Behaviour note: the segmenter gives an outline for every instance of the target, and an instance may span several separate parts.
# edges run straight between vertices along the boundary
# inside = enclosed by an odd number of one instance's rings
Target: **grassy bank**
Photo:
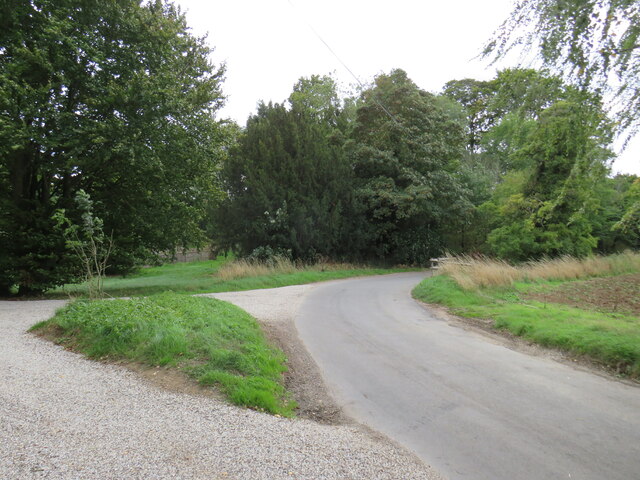
[[[401,272],[409,269],[396,269],[374,268],[344,264],[295,265],[290,262],[282,262],[278,265],[254,264],[219,257],[217,260],[169,264],[157,267],[144,268],[134,274],[124,277],[107,277],[104,282],[104,292],[113,297],[148,295],[169,291],[189,294],[247,290],[278,287],[359,276]],[[47,296],[53,298],[65,298],[69,296],[82,296],[87,294],[87,286],[83,284],[72,284],[48,292]]]
[[[124,360],[152,366],[160,365],[177,367],[204,385],[214,385],[227,396],[232,403],[290,417],[295,407],[282,385],[282,375],[286,368],[284,354],[267,343],[257,322],[246,312],[225,302],[212,299],[166,293],[150,297],[122,300],[76,301],[61,310],[51,319],[36,325],[33,329],[75,350],[97,359]]]
[[[187,294],[269,288],[358,276],[399,272],[408,269],[380,269],[341,264],[325,263],[313,265],[300,265],[284,260],[268,263],[238,261],[221,257],[216,260],[169,264],[143,269],[128,277],[107,277],[104,282],[104,292],[111,297],[132,297],[131,300],[78,300],[57,313],[55,317],[34,327],[36,332],[96,359],[122,360],[151,366],[162,365],[182,370],[203,385],[212,385],[225,394],[232,403],[286,416],[292,416],[296,405],[282,386],[282,374],[286,369],[286,359],[281,351],[267,344],[258,323],[247,313],[227,303],[207,298],[191,297]],[[87,294],[87,285],[68,285],[48,293],[49,297],[81,297]]]
[[[584,357],[601,364],[615,372],[640,379],[640,315],[631,307],[620,309],[619,305],[634,305],[623,298],[611,300],[615,295],[638,296],[616,285],[631,283],[634,289],[638,289],[637,279],[630,283],[629,276],[620,274],[640,271],[640,255],[627,254],[586,260],[581,266],[579,260],[563,259],[556,262],[546,261],[515,267],[482,259],[486,267],[463,261],[447,266],[442,274],[424,280],[413,292],[415,297],[428,303],[437,303],[448,307],[453,313],[467,318],[492,319],[495,328],[505,330],[545,346],[555,348]],[[563,293],[583,290],[587,292],[594,276],[607,276],[595,288],[609,288],[608,301],[597,304],[585,302],[577,295]],[[571,267],[563,271],[562,262]]]

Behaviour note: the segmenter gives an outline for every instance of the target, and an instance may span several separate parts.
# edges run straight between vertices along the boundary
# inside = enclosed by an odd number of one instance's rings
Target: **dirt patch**
[[[591,279],[583,281],[568,282],[552,289],[541,292],[529,293],[522,296],[525,298],[545,302],[565,304],[570,306],[587,310],[596,310],[608,313],[619,313],[640,316],[640,274],[629,274],[617,276]]]
[[[222,401],[226,401],[223,395],[213,388],[201,386],[192,378],[185,373],[174,368],[157,366],[153,367],[146,365],[136,363],[120,362],[115,362],[116,365],[120,365],[144,378],[147,381],[157,387],[167,390],[175,392],[218,399]]]
[[[354,423],[345,416],[329,394],[317,365],[307,351],[299,337],[293,321],[289,320],[276,323],[261,323],[264,331],[270,342],[278,347],[284,352],[288,359],[287,364],[288,370],[284,376],[285,386],[299,404],[297,415],[320,423],[334,425],[341,425]]]

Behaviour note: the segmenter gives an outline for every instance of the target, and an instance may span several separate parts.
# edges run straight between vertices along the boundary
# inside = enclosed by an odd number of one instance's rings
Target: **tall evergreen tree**
[[[332,78],[312,77],[298,82],[290,99],[290,107],[280,104],[261,104],[256,115],[249,118],[245,132],[225,163],[222,171],[223,185],[229,195],[217,211],[218,242],[247,256],[260,247],[268,247],[271,252],[282,253],[286,252],[296,259],[313,260],[319,255],[334,257],[342,255],[349,249],[350,239],[346,232],[350,223],[351,172],[342,152],[340,134],[335,127],[340,112]]]

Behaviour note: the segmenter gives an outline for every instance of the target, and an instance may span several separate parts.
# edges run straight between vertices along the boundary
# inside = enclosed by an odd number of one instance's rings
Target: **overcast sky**
[[[226,63],[227,71],[223,89],[228,101],[219,115],[232,118],[243,126],[259,100],[281,102],[288,97],[295,82],[302,76],[331,73],[346,86],[355,83],[355,79],[315,34],[314,29],[348,68],[365,84],[377,74],[401,67],[420,88],[439,93],[446,81],[463,78],[490,79],[495,75],[495,67],[489,67],[488,62],[475,59],[482,46],[511,10],[513,0],[456,0],[452,1],[408,0],[229,0],[174,0],[185,11],[189,25],[197,35],[208,34],[208,43],[215,48],[212,60],[217,64]],[[613,165],[614,171],[640,174],[640,138],[635,138],[628,149]],[[516,65],[503,63],[497,66],[503,68]]]

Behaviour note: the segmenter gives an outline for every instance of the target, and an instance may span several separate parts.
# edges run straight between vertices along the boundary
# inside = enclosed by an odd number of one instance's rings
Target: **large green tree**
[[[592,250],[596,243],[603,252],[621,245],[620,235],[610,229],[620,217],[620,209],[613,206],[616,195],[608,181],[606,164],[611,155],[607,148],[611,124],[604,114],[599,96],[566,84],[560,78],[543,71],[515,68],[500,71],[494,79],[482,82],[472,80],[452,81],[445,86],[444,93],[464,107],[469,125],[475,128],[474,148],[469,144],[461,165],[461,176],[472,193],[471,199],[476,207],[462,243],[452,250],[480,251],[517,259],[566,253],[584,254]]]
[[[491,100],[495,95],[495,83],[491,81],[482,81],[469,78],[459,80],[452,80],[446,83],[443,92],[444,95],[459,103],[464,109],[467,116],[467,147],[470,152],[474,153],[479,151],[483,134],[495,123],[496,116],[489,106]]]
[[[514,164],[513,154],[523,143],[541,112],[555,102],[575,95],[575,89],[563,84],[561,79],[546,72],[532,69],[510,68],[499,71],[494,79],[487,81],[468,79],[451,81],[446,84],[443,91],[444,95],[459,103],[464,109],[467,116],[469,138],[467,148],[470,153],[479,154],[486,171],[493,171],[499,175],[506,173],[509,169],[522,167]],[[473,162],[477,163],[478,159],[474,157]]]
[[[526,157],[531,166],[521,172],[520,178],[522,182],[513,193],[498,204],[499,226],[489,234],[488,240],[495,254],[515,260],[526,260],[544,255],[551,256],[565,255],[584,256],[589,254],[597,247],[597,239],[593,234],[594,226],[600,205],[599,199],[592,192],[604,181],[608,172],[607,161],[613,156],[607,147],[611,139],[607,121],[592,108],[567,101],[560,101],[543,111],[523,147],[518,150],[517,155]]]
[[[362,251],[366,256],[398,262],[424,263],[433,255],[440,253],[444,246],[444,235],[448,228],[462,227],[460,221],[468,212],[471,205],[456,173],[465,145],[464,118],[459,109],[444,97],[437,97],[418,88],[401,69],[377,76],[372,87],[364,91],[357,111],[356,122],[347,147],[355,175],[356,196],[363,209],[366,220],[366,248]]]
[[[622,203],[624,207],[624,212],[620,220],[613,225],[612,230],[621,233],[630,247],[636,249],[640,248],[640,179],[636,177],[632,184],[625,193],[622,199]]]
[[[222,103],[220,88],[223,72],[208,61],[210,50],[202,39],[191,36],[182,14],[171,3],[158,0],[143,4],[136,0],[101,1],[95,0],[4,0],[0,8],[0,238],[2,242],[0,292],[6,292],[12,285],[19,285],[21,291],[40,290],[69,280],[73,275],[62,233],[55,230],[52,217],[57,209],[66,209],[70,219],[74,216],[73,194],[83,188],[90,196],[108,234],[113,232],[115,246],[112,263],[124,269],[158,251],[191,244],[202,237],[198,224],[214,188],[215,167],[221,131],[213,116]]]
[[[608,177],[594,188],[593,195],[600,200],[600,210],[593,227],[593,234],[598,240],[598,252],[606,254],[617,252],[632,248],[640,249],[640,183],[637,176],[626,174],[619,174],[612,177]],[[635,230],[631,221],[634,217],[635,209]]]
[[[301,79],[295,86],[288,104],[261,104],[256,115],[250,117],[236,147],[230,153],[221,172],[224,188],[228,195],[217,211],[217,241],[224,247],[232,249],[243,255],[249,255],[257,249],[291,256],[296,259],[315,260],[318,255],[336,257],[345,255],[354,240],[346,232],[351,226],[351,170],[342,152],[342,134],[337,127],[340,115],[340,103],[335,92],[335,82],[329,77],[314,76]]]

